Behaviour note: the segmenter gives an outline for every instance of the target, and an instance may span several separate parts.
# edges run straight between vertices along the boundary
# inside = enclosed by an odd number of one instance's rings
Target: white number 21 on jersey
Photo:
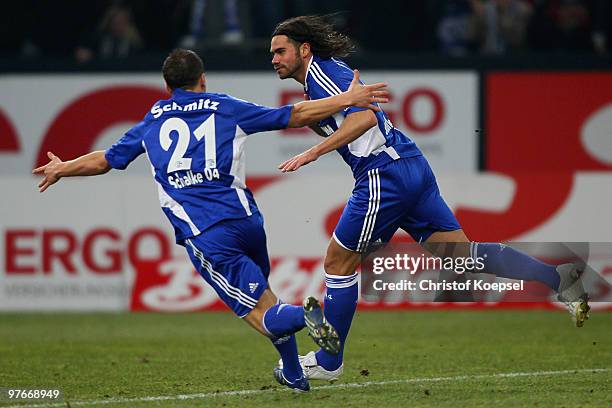
[[[189,145],[191,134],[188,124],[182,119],[174,117],[166,120],[162,125],[160,129],[160,144],[164,151],[168,151],[172,144],[172,140],[169,135],[175,130],[178,135],[178,140],[168,164],[167,173],[183,170],[191,170],[192,158],[188,158],[184,157]],[[216,168],[216,140],[214,114],[211,114],[208,118],[195,129],[193,133],[199,142],[204,136],[205,140],[205,168]]]

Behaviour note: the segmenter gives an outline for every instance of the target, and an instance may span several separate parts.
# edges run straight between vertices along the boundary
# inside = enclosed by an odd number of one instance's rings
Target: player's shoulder
[[[220,93],[206,93],[205,95],[210,98],[218,100],[231,101],[236,99],[238,99],[228,94]]]
[[[166,105],[171,103],[172,97],[167,99],[161,99],[155,102],[151,107],[146,113],[144,117],[143,122],[149,122],[158,119],[163,113],[163,107]]]
[[[322,58],[314,54],[311,64],[310,69],[319,73],[323,73],[329,76],[348,76],[352,77],[352,70],[345,62],[340,59],[332,57],[330,58]]]
[[[319,89],[325,94],[331,95],[340,93],[347,88],[353,77],[352,69],[342,60],[335,58],[324,58],[314,55],[308,68],[307,75],[307,80],[308,88],[314,87],[315,89]]]
[[[212,97],[220,101],[223,101],[232,104],[236,104],[247,103],[249,102],[242,99],[229,94],[219,93],[211,93]]]
[[[258,110],[262,108],[267,108],[266,106],[250,101],[239,98],[231,95],[225,94],[217,94],[223,97],[223,100],[227,102],[227,103],[233,110],[236,113],[244,112],[254,110]]]

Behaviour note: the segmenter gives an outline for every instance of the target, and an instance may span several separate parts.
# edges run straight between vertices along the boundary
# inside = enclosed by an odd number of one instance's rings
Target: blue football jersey
[[[145,116],[144,120],[129,130],[120,140],[107,150],[105,156],[110,166],[116,169],[125,169],[129,163],[143,153],[147,154],[157,186],[162,210],[174,226],[177,242],[198,235],[211,226],[223,220],[244,218],[258,212],[253,196],[245,184],[245,168],[244,145],[246,136],[258,132],[281,129],[287,126],[291,115],[292,105],[276,108],[270,108],[250,103],[224,94],[198,93],[176,89],[170,99],[157,101]]]
[[[403,157],[414,157],[422,154],[414,142],[393,126],[390,120],[383,111],[375,112],[377,119],[377,124],[351,143],[337,149],[344,160],[351,168],[356,179],[371,169],[379,167],[388,162]],[[315,55],[310,61],[308,66],[304,90],[311,99],[319,99],[339,94],[347,90],[353,78],[353,70],[342,61],[335,58],[323,59]],[[347,115],[366,108],[350,107],[320,122],[319,126],[329,136],[339,128]]]

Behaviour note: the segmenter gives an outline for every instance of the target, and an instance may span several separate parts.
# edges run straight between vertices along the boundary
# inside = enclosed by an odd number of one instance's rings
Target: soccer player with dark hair
[[[96,151],[64,163],[49,151],[50,163],[33,170],[35,174],[45,175],[38,187],[43,192],[63,177],[100,175],[112,169],[124,169],[141,154],[146,153],[152,167],[162,209],[174,228],[177,243],[185,247],[196,269],[233,311],[259,332],[271,338],[283,361],[283,368],[273,370],[278,383],[300,391],[309,391],[309,384],[300,367],[294,333],[306,327],[317,344],[332,354],[339,351],[339,340],[336,331],[325,319],[318,301],[310,296],[301,307],[281,303],[267,285],[270,268],[262,217],[250,191],[245,184],[244,145],[247,135],[289,127],[300,127],[351,106],[358,106],[378,110],[374,104],[387,101],[383,83],[360,86],[357,73],[347,92],[328,98],[275,108],[261,106],[223,94],[207,93],[203,62],[197,54],[190,50],[176,49],[163,62],[162,72],[170,98],[156,102],[141,122],[129,130],[119,141],[106,151]]]
[[[293,172],[335,149],[354,172],[355,186],[328,245],[324,265],[326,276],[325,316],[338,332],[342,345],[340,354],[332,354],[323,349],[300,358],[306,376],[311,379],[334,380],[343,372],[343,349],[357,304],[358,292],[356,269],[364,253],[372,250],[373,244],[387,243],[400,227],[434,254],[441,254],[445,243],[455,243],[452,256],[484,259],[484,269],[477,272],[494,274],[499,277],[541,282],[560,294],[558,299],[565,303],[577,326],[582,326],[589,310],[586,294],[579,278],[582,271],[578,265],[568,264],[557,266],[548,265],[502,244],[470,242],[453,214],[441,196],[432,170],[416,144],[393,125],[383,110],[376,112],[355,106],[338,111],[324,120],[309,126],[326,140],[283,163],[278,168],[284,172]],[[348,88],[352,78],[351,69],[340,58],[348,55],[355,49],[349,37],[335,31],[325,16],[300,16],[281,22],[274,30],[271,40],[272,65],[281,79],[292,78],[303,85],[307,99],[314,100],[340,94]]]

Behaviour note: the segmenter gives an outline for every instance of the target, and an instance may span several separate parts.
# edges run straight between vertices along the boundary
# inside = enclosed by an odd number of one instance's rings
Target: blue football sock
[[[532,257],[503,244],[493,243],[479,243],[473,242],[470,246],[470,253],[473,259],[480,257],[484,264],[484,269],[476,272],[493,274],[499,277],[514,279],[518,280],[537,281],[545,284],[557,292],[560,282],[560,277],[556,270],[556,266],[546,264]]]
[[[283,362],[283,375],[289,382],[293,382],[303,376],[303,371],[299,363],[297,344],[294,334],[274,339],[271,339],[274,346],[279,353]]]
[[[295,333],[305,327],[304,314],[303,306],[297,306],[281,303],[280,303],[273,306],[266,311],[263,318],[263,327],[273,336],[278,338]]]
[[[280,302],[267,310],[263,318],[263,325],[265,330],[271,335],[273,344],[278,351],[283,362],[283,373],[286,379],[291,382],[301,377],[303,373],[299,363],[297,348],[297,344],[294,333],[305,327],[304,314],[303,307],[286,304]]]
[[[327,320],[336,330],[339,336],[341,343],[341,352],[337,355],[333,355],[321,349],[316,353],[317,363],[327,370],[334,370],[340,367],[342,363],[344,346],[357,305],[358,297],[358,274],[357,273],[347,276],[339,276],[326,274],[326,280],[327,292],[324,304],[324,314]]]

